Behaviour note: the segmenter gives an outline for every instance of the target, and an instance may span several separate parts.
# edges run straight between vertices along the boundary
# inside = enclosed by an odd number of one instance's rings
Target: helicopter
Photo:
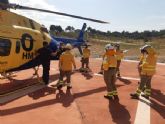
[[[72,38],[58,37],[52,33],[50,32],[51,37],[57,41],[57,42],[61,42],[65,44],[69,43],[73,45],[72,46],[75,48],[78,48],[79,51],[82,56],[82,50],[81,46],[82,46],[86,45],[86,41],[84,40],[84,36],[85,30],[87,26],[87,25],[88,24],[84,23],[81,30],[80,31],[78,37],[75,39]]]
[[[108,22],[103,21],[84,17],[69,14],[65,13],[58,12],[42,9],[34,8],[26,6],[22,6],[17,4],[12,4],[7,0],[1,0],[0,3],[0,56],[0,74],[6,77],[7,73],[32,68],[39,66],[35,62],[35,60],[37,56],[37,54],[35,54],[37,50],[43,47],[43,42],[47,42],[49,45],[50,49],[54,50],[58,48],[59,42],[56,38],[52,38],[48,31],[45,27],[34,20],[10,11],[10,9],[30,10],[44,12],[75,18],[80,19],[86,20],[99,23],[107,24]],[[83,42],[79,44],[75,45],[79,40],[72,40],[71,44],[76,47],[80,48]],[[83,30],[85,30],[86,25],[84,23]],[[64,42],[66,41],[61,40],[59,41]],[[82,33],[79,34],[82,35]]]

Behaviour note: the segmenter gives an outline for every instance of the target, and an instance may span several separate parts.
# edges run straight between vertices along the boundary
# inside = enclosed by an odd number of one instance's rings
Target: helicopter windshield
[[[0,37],[0,56],[8,56],[10,54],[11,46],[11,41],[7,39],[1,39]]]

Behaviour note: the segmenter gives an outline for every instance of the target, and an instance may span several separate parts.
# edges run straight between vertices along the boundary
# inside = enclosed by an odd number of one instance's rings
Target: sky
[[[146,30],[160,30],[165,29],[165,0],[9,0],[11,4],[12,3],[16,3],[21,5],[39,8],[62,12],[81,16],[88,17],[105,21],[110,22],[110,24],[101,24],[93,22],[66,17],[56,15],[33,11],[17,10],[13,12],[15,12],[23,15],[37,21],[38,22],[45,25],[45,26],[49,28],[51,24],[56,25],[61,25],[64,30],[67,26],[72,26],[77,29],[81,28],[84,22],[86,22],[88,27],[89,26],[98,30],[105,31],[112,31],[110,32],[117,31],[127,31],[131,32],[138,31],[140,32]]]

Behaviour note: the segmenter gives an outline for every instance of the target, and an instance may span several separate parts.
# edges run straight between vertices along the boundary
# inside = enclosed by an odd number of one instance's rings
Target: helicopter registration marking
[[[22,59],[33,59],[34,55],[34,53],[33,52],[29,53],[31,52],[24,52],[22,56]]]

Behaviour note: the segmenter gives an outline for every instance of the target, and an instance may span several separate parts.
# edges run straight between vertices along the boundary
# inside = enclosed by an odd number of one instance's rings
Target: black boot
[[[104,94],[104,98],[111,100],[113,99],[113,96],[105,95]]]
[[[139,96],[135,93],[131,93],[130,95],[132,99],[139,99]]]
[[[120,72],[119,74],[118,72],[117,77],[121,77]]]
[[[141,95],[141,96],[147,99],[149,99],[149,96],[144,94]]]
[[[119,100],[119,99],[118,95],[114,95],[114,100]]]

